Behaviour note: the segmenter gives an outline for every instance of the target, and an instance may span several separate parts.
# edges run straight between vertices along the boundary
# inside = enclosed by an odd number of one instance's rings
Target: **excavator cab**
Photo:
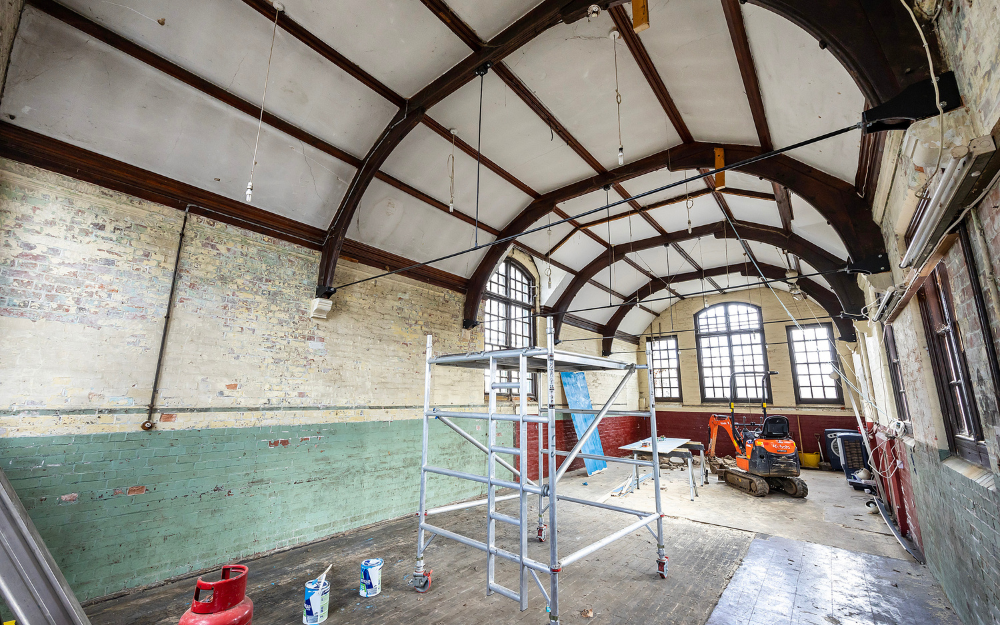
[[[764,496],[772,489],[782,490],[794,497],[801,498],[807,496],[808,490],[805,482],[799,478],[800,464],[795,441],[790,435],[789,421],[785,416],[767,416],[766,390],[768,377],[778,372],[736,372],[730,376],[730,415],[711,415],[710,420],[710,442],[707,456],[713,471],[719,475],[718,479],[755,496]],[[761,375],[762,422],[735,422],[736,376]],[[718,461],[715,453],[718,431],[720,426],[727,431],[737,451],[735,468]]]

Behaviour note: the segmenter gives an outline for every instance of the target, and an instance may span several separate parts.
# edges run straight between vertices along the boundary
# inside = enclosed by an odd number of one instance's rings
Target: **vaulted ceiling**
[[[926,76],[917,34],[895,1],[650,0],[650,29],[633,33],[629,4],[603,0],[599,16],[586,18],[587,3],[576,0],[287,0],[277,22],[251,205],[244,203],[276,10],[265,0],[28,0],[16,39],[0,109],[0,153],[45,165],[177,206],[188,200],[214,216],[323,250],[318,285],[330,288],[340,255],[366,256],[393,266],[426,261],[561,220],[681,180],[713,166],[716,146],[733,162],[855,123],[862,111]],[[710,288],[730,290],[759,283],[733,232],[733,223],[768,277],[780,279],[789,263],[805,275],[834,271],[885,250],[867,204],[877,172],[879,141],[854,131],[727,174],[725,188],[715,189],[709,177],[519,237],[515,243],[552,274],[541,286],[542,304],[614,332],[639,333],[675,298]],[[510,246],[498,245],[444,260],[410,274],[468,292],[466,319],[474,320],[486,278]],[[832,314],[858,310],[861,293],[846,274],[823,273],[800,285]],[[618,164],[619,120],[615,85],[621,95],[620,130],[626,164]],[[449,156],[454,152],[454,211],[450,211]],[[474,71],[488,61],[493,66],[480,82]],[[482,167],[478,177],[476,147],[481,141]],[[594,309],[609,303],[638,305]]]

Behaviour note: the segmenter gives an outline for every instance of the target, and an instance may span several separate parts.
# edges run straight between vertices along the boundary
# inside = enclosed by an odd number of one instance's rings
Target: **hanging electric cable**
[[[552,242],[551,215],[551,211],[548,214],[548,221],[549,223],[547,232],[548,238],[548,243],[546,255],[546,268],[544,272],[547,278],[548,287],[551,291],[552,285],[552,268],[550,254],[551,254]]]
[[[606,196],[607,214],[608,219],[607,223],[608,237],[608,242],[609,264],[608,268],[609,272],[609,305],[613,305],[612,295],[614,283],[613,280],[613,274],[614,270],[613,265],[613,246],[611,242],[610,215],[610,185],[605,185]]]
[[[618,158],[618,162],[619,166],[624,165],[624,157],[622,136],[621,127],[621,104],[622,100],[619,89],[619,84],[617,60],[617,40],[621,37],[617,29],[613,29],[609,35],[613,43],[615,78],[615,95],[617,110],[618,134],[619,141]]]
[[[480,90],[478,127],[477,150],[476,204],[475,209],[475,246],[478,247],[479,215],[480,191],[481,161],[482,114],[483,108],[484,80],[486,74],[491,66],[488,61],[474,71],[480,78]]]
[[[453,213],[455,204],[455,150],[457,129],[453,128],[450,130],[452,141],[452,150],[447,160],[447,167],[449,172],[450,190],[449,213]]]
[[[272,38],[265,77],[256,138],[250,175],[246,191],[246,202],[250,203],[252,199],[253,180],[260,137],[266,97],[267,86],[269,78],[269,72],[272,58],[278,18],[284,7],[279,3],[274,3],[275,16],[272,33]]]

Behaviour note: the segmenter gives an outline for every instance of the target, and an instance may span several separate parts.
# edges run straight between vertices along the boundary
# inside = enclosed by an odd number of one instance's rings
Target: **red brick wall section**
[[[828,414],[811,414],[789,415],[790,432],[797,444],[801,441],[804,452],[818,452],[817,435],[821,435],[824,429],[836,428],[857,429],[857,423],[855,417],[846,413],[842,415]],[[657,429],[660,436],[690,439],[708,445],[710,439],[708,422],[711,413],[681,411],[657,412]],[[719,456],[734,455],[735,449],[727,434],[720,431],[715,452]],[[753,415],[755,420],[760,421],[760,414]],[[800,422],[802,430],[802,438],[799,434]],[[742,414],[737,412],[737,422]]]
[[[618,447],[649,437],[648,420],[640,417],[605,417],[597,428],[605,455],[620,457],[628,456],[628,452],[620,451]],[[556,431],[557,449],[569,451],[578,441],[571,419],[557,421]],[[538,425],[528,424],[529,468],[528,477],[533,480],[538,476]],[[576,459],[570,466],[570,470],[584,468],[583,459]],[[547,426],[542,425],[543,441],[547,436]],[[520,444],[517,429],[515,426],[515,445]],[[546,461],[544,474],[548,475]],[[562,457],[558,464],[562,465]]]
[[[606,455],[621,457],[627,456],[628,452],[620,451],[618,447],[649,437],[649,428],[646,419],[638,417],[606,417],[597,428]],[[708,420],[711,413],[701,412],[671,412],[657,412],[657,426],[659,436],[689,439],[707,444],[709,440]],[[800,421],[804,436],[802,442],[806,452],[818,451],[816,437],[828,428],[839,428],[856,429],[856,421],[853,415],[821,414],[789,415],[790,431],[798,444]],[[557,422],[556,437],[558,450],[570,450],[578,440],[570,418]],[[537,477],[538,431],[536,424],[528,424],[529,478],[533,480]],[[721,432],[716,450],[719,455],[732,455],[735,451],[727,436]],[[583,460],[577,459],[570,466],[570,471],[584,467]],[[542,426],[543,437],[547,436],[547,426]],[[519,443],[515,427],[515,444]]]

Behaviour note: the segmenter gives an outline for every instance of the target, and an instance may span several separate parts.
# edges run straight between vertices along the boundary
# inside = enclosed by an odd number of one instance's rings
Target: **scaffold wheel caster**
[[[658,566],[658,573],[660,578],[664,580],[667,576],[668,568],[668,558],[664,558],[663,560],[657,560]]]
[[[418,574],[414,574],[411,583],[415,591],[419,593],[427,593],[431,587],[432,577],[432,570],[427,570]]]
[[[545,537],[547,525],[544,525],[537,528],[537,536],[538,542],[543,543],[545,542]]]

